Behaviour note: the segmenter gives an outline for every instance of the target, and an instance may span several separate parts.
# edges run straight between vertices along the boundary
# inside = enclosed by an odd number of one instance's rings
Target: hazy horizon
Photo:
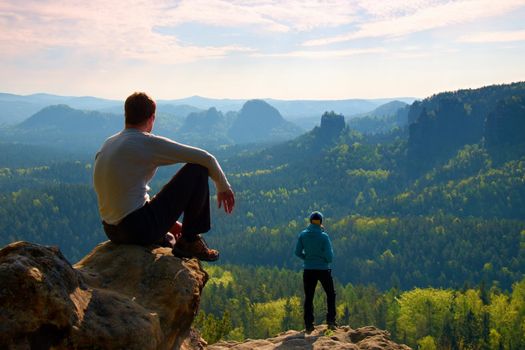
[[[298,98],[290,99],[270,97],[248,97],[244,98],[240,97],[218,97],[199,95],[190,95],[192,96],[175,97],[159,98],[152,96],[154,98],[158,101],[187,100],[187,99],[198,98],[213,100],[230,100],[234,101],[253,100],[267,100],[290,101],[332,101],[355,100],[376,100],[393,99],[391,100],[400,99],[413,99],[415,100],[422,99],[429,96],[379,96],[367,98],[354,97],[336,98],[332,99],[328,98]],[[20,93],[9,91],[0,91],[0,94],[7,94],[28,97],[42,95],[47,95],[68,98],[94,98],[122,102],[126,99],[128,95],[123,96],[120,98],[108,98],[94,94],[80,95],[67,95],[45,91],[32,92],[28,93]],[[130,91],[131,94],[134,91]]]

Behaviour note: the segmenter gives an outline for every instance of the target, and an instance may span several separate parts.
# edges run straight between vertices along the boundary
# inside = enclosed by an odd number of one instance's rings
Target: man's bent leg
[[[173,247],[173,254],[179,257],[184,257],[188,258],[195,257],[201,260],[210,261],[218,260],[219,252],[213,249],[209,249],[200,234],[206,232],[210,229],[210,211],[208,177],[208,172],[206,168],[199,165],[191,164],[187,164],[176,174],[150,202],[158,218],[159,226],[165,232],[173,228],[181,214],[184,213],[184,217],[182,225],[181,236]]]
[[[168,232],[176,222],[183,212],[184,214],[182,229],[182,236],[188,241],[195,241],[200,233],[208,232],[210,228],[210,212],[209,197],[208,172],[206,168],[195,164],[185,164],[175,175],[154,197],[150,202],[160,229],[164,232]]]
[[[326,320],[328,325],[335,325],[336,315],[336,295],[333,280],[331,274],[331,270],[322,270],[320,276],[320,281],[326,294],[327,302],[327,311]]]

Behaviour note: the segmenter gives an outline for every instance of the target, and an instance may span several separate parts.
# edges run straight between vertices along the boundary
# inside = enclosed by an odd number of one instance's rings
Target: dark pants
[[[304,302],[304,319],[306,327],[314,324],[314,318],[313,301],[315,290],[319,280],[326,294],[327,300],[327,312],[326,319],[327,323],[331,323],[335,322],[336,312],[335,300],[336,296],[333,281],[331,274],[331,270],[309,270],[305,269],[303,273],[303,281],[305,297]]]
[[[115,243],[124,244],[135,244],[144,245],[156,243],[162,243],[165,238],[166,234],[184,212],[182,227],[182,236],[189,241],[195,240],[198,234],[210,231],[210,213],[208,171],[205,167],[194,164],[185,164],[175,175],[153,198],[142,207],[129,214],[118,225],[110,225],[103,222],[104,230],[110,240]]]

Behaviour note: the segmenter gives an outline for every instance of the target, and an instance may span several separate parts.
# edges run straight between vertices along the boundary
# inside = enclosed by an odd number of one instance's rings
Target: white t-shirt
[[[149,199],[148,191],[150,187],[148,185],[159,166],[180,163],[190,163],[202,165],[208,169],[209,175],[215,183],[218,192],[227,191],[230,186],[219,164],[214,156],[204,150],[175,142],[167,138],[158,136],[132,128],[127,128],[108,138],[104,143],[96,156],[94,168],[94,186],[97,196],[100,216],[107,224],[117,224],[127,215],[144,205]]]

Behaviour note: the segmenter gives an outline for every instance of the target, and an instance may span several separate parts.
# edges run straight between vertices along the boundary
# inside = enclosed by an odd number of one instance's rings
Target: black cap
[[[310,222],[313,223],[315,223],[312,221],[316,220],[320,222],[318,223],[321,224],[323,219],[323,215],[319,211],[315,211],[310,214]]]

